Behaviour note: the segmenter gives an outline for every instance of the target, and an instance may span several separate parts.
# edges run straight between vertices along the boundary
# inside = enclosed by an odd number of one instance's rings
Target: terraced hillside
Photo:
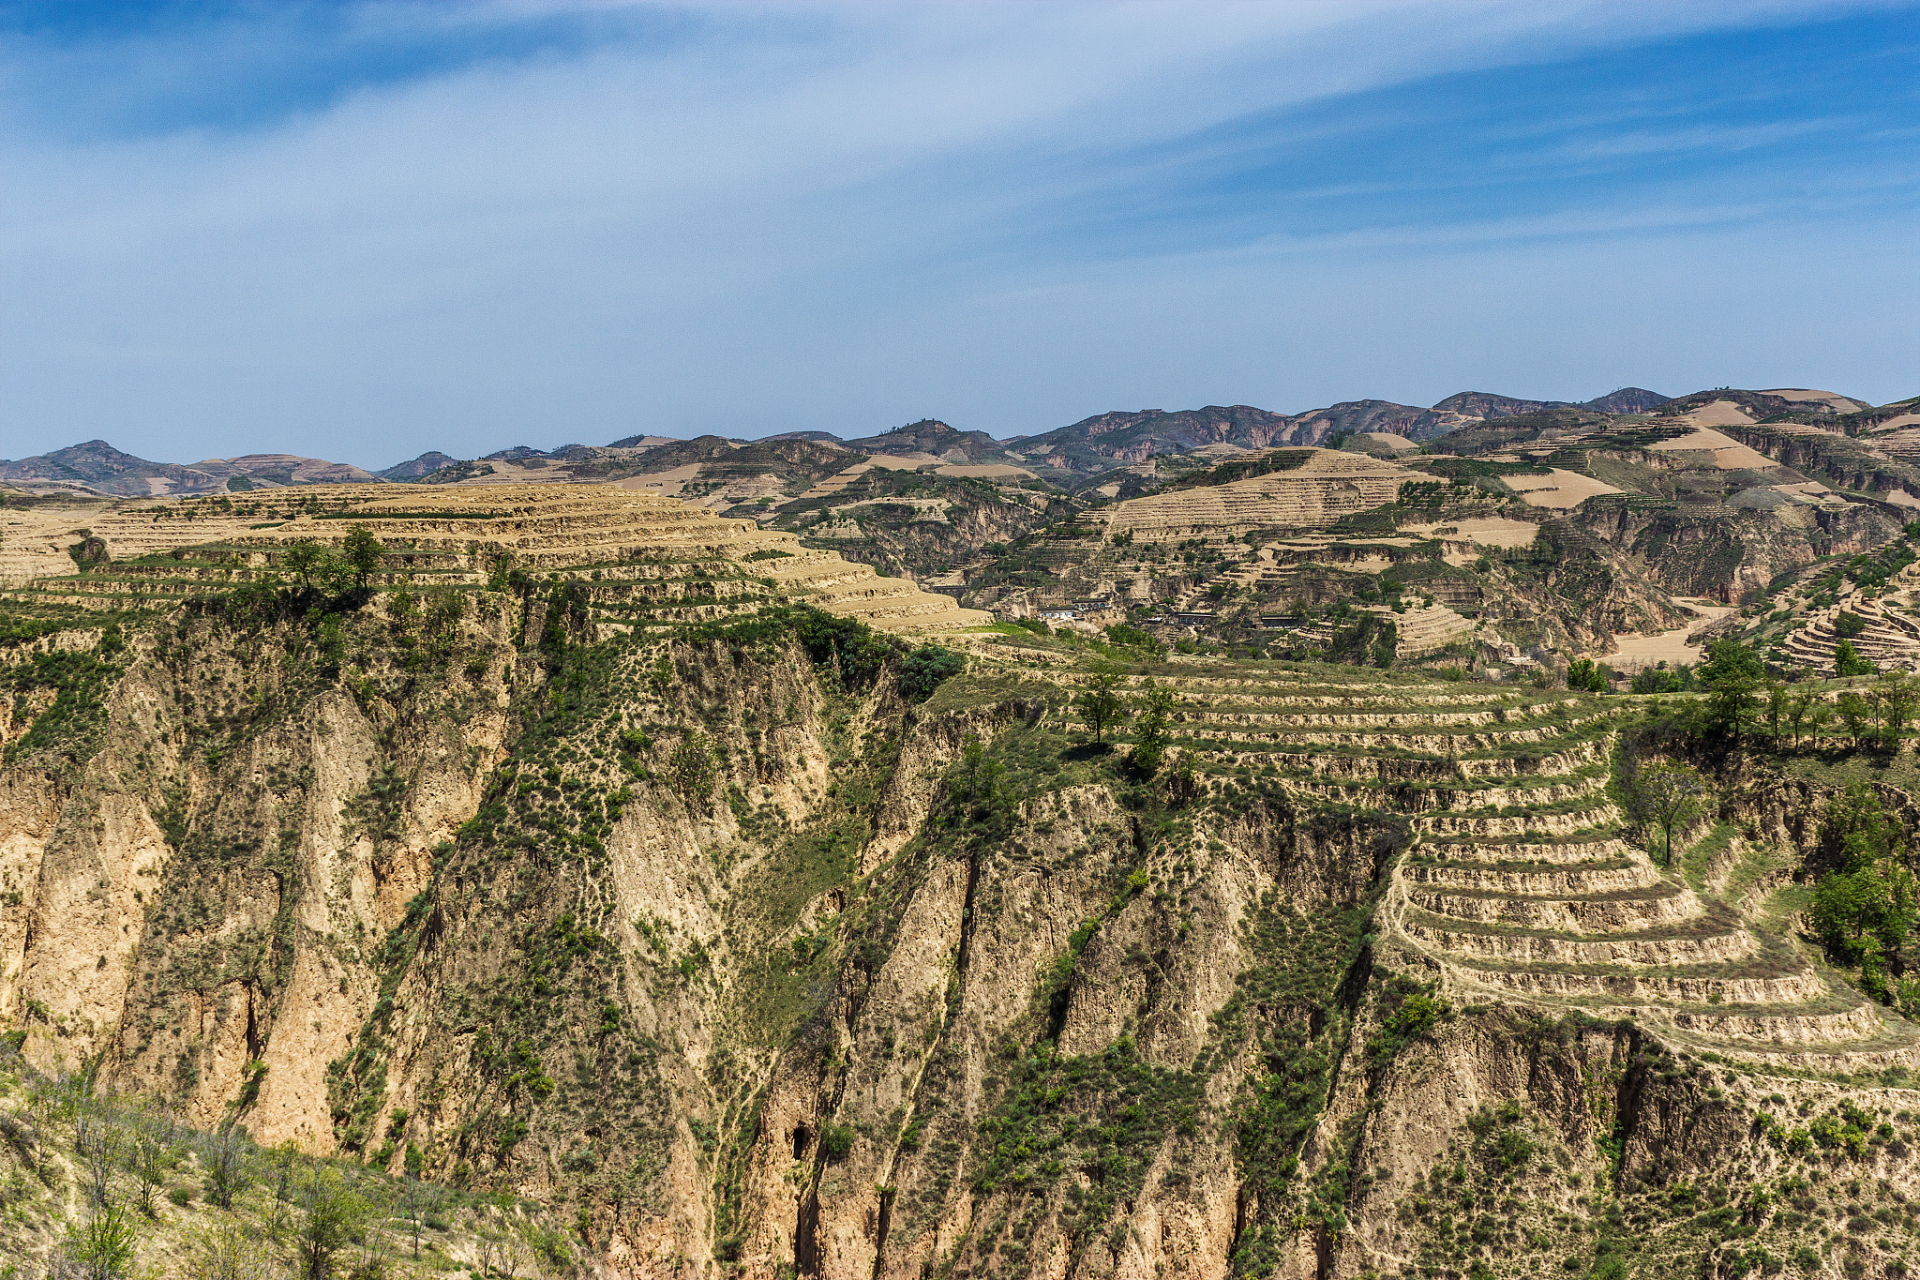
[[[1105,521],[1112,532],[1144,540],[1177,541],[1199,536],[1236,538],[1254,530],[1279,528],[1312,529],[1328,527],[1345,516],[1393,502],[1402,485],[1419,477],[1392,463],[1358,454],[1322,449],[1290,449],[1270,455],[1287,465],[1246,479],[1132,499],[1112,507]]]
[[[1444,654],[1501,641],[1522,586],[1590,613],[1624,592],[1577,576],[1578,531],[1480,480],[1305,449],[1300,470],[1331,494],[1358,465],[1396,498],[1311,532],[1206,544],[1142,523],[1126,538],[1086,517],[1020,549],[1022,585],[1096,568],[1184,610],[1375,590],[1333,621],[1393,622],[1402,657],[1435,672],[1174,655],[1119,632],[1103,640],[1006,627],[754,521],[606,485],[339,486],[128,507],[61,508],[40,531],[0,607],[0,1069],[38,1090],[64,1073],[174,1110],[199,1127],[354,1161],[402,1193],[407,1175],[539,1203],[545,1268],[627,1278],[1193,1277],[1897,1275],[1919,1263],[1920,1134],[1913,929],[1848,970],[1815,939],[1815,883],[1908,884],[1916,824],[1898,726],[1862,753],[1834,734],[1799,752],[1695,731],[1689,703],[1472,682]],[[1903,618],[1912,533],[1794,586],[1805,608]],[[1698,764],[1704,803],[1667,846],[1619,801],[1626,760]],[[36,1262],[62,1244],[51,1196],[0,1221],[0,1248]],[[1869,777],[1876,825],[1852,845],[1833,817],[1839,777]],[[419,1271],[475,1276],[470,1245],[447,1238]],[[181,1231],[153,1227],[141,1265],[164,1271]],[[0,1179],[34,1176],[18,1142],[8,1129]],[[412,1265],[390,1230],[372,1237],[392,1274]]]
[[[1899,535],[1870,552],[1830,558],[1776,580],[1767,592],[1721,628],[1762,650],[1781,671],[1816,677],[1837,675],[1842,642],[1852,648],[1855,675],[1867,672],[1862,663],[1889,672],[1920,672],[1920,572],[1916,572],[1920,526],[1910,522]]]
[[[1072,1058],[1129,1035],[1155,1070],[1197,1073],[1198,1128],[1236,1146],[1230,1171],[1176,1137],[1146,1148],[1127,1226],[1134,1239],[1089,1270],[1158,1264],[1177,1274],[1219,1274],[1188,1255],[1228,1258],[1235,1273],[1301,1275],[1581,1273],[1617,1255],[1630,1275],[1796,1258],[1800,1275],[1841,1274],[1842,1263],[1910,1257],[1913,1237],[1899,1232],[1834,1254],[1806,1213],[1767,1209],[1768,1195],[1800,1195],[1827,1160],[1800,1117],[1842,1115],[1911,1125],[1920,1029],[1857,992],[1783,923],[1806,899],[1790,878],[1811,852],[1775,817],[1747,831],[1706,822],[1672,868],[1651,857],[1608,794],[1617,726],[1639,714],[1633,703],[1360,675],[1324,666],[1211,662],[1143,669],[1124,683],[1138,707],[1150,684],[1175,695],[1174,810],[1159,816],[1148,798],[1136,827],[1135,882],[1155,887],[1153,902],[1114,899],[1046,1012],[1009,1023],[1033,1088],[1081,1089]],[[1016,1090],[983,1112],[995,1154],[1017,1139],[1034,1156],[990,1159],[989,1198],[937,1228],[975,1274],[1062,1254],[1047,1233],[1073,1230],[1073,1185],[1050,1179],[1045,1153],[1073,1149],[1075,1102],[1039,1107]],[[1344,905],[1372,945],[1317,995],[1299,965],[1315,946],[1315,913]],[[1277,1150],[1227,1114],[1276,1116],[1258,1088],[1246,1095],[1246,1070],[1271,1071],[1276,1098],[1316,1099]],[[1917,1188],[1898,1141],[1861,1159],[1892,1212]],[[1675,1203],[1714,1188],[1756,1227],[1732,1235]],[[1020,680],[1051,709],[994,744],[1012,768],[1066,708]],[[1007,866],[979,873],[985,902],[1018,879],[1018,845],[1046,841],[1016,822]],[[913,1151],[881,1157],[905,1205],[925,1196]],[[1213,987],[1183,956],[1189,929],[1237,995]],[[1249,1042],[1230,1014],[1243,999],[1272,1021]],[[923,1251],[896,1237],[881,1270],[895,1275]],[[1207,1214],[1239,1176],[1233,1229]],[[1049,681],[1083,691],[1096,677],[1047,663]],[[1022,810],[1046,822],[1062,811],[1043,797]],[[859,1108],[838,1115],[864,1133]]]
[[[1237,777],[1321,803],[1406,818],[1407,844],[1389,879],[1382,915],[1392,934],[1445,975],[1444,987],[1464,1004],[1495,996],[1598,1017],[1630,1017],[1681,1043],[1773,1061],[1920,1063],[1920,1036],[1912,1025],[1877,1008],[1704,883],[1690,886],[1679,867],[1662,867],[1633,839],[1606,786],[1617,711],[1602,700],[1535,696],[1451,683],[1375,683],[1333,676],[1327,667],[1162,675],[1157,681],[1180,695],[1180,734],[1201,750],[1202,771],[1227,793]],[[1759,846],[1722,832],[1715,850],[1717,875]]]
[[[0,584],[19,585],[28,579],[72,573],[77,567],[74,554],[88,538],[99,539],[98,554],[109,559],[130,559],[243,535],[256,523],[280,521],[313,507],[302,501],[312,492],[303,488],[297,495],[283,494],[271,499],[218,497],[181,501],[116,501],[101,499],[34,499],[0,505]]]
[[[376,586],[470,590],[503,583],[513,574],[577,579],[606,627],[643,619],[657,623],[726,617],[775,600],[801,601],[890,629],[942,629],[977,624],[986,616],[957,608],[951,597],[919,591],[912,583],[801,545],[794,535],[760,529],[753,521],[724,519],[681,501],[592,485],[487,486],[482,490],[419,485],[305,487],[296,503],[196,501],[152,513],[116,512],[97,520],[109,557],[115,547],[145,552],[130,559],[110,559],[80,576],[40,577],[17,598],[49,605],[109,609],[225,594],[239,583],[291,575],[289,550],[304,543],[338,550],[356,527],[372,534],[386,550],[369,580]]]
[[[1883,670],[1920,670],[1920,618],[1914,614],[1915,598],[1911,585],[1892,596],[1868,599],[1850,597],[1806,616],[1804,624],[1787,633],[1782,652],[1795,666],[1828,676],[1836,671],[1840,643],[1850,643],[1858,657]]]
[[[1242,1276],[1725,1274],[1755,1258],[1827,1278],[1914,1259],[1915,1029],[1826,969],[1791,924],[1805,904],[1826,797],[1798,781],[1731,782],[1672,868],[1657,865],[1608,795],[1618,733],[1641,720],[1641,702],[1298,663],[1174,659],[1010,629],[975,634],[964,654],[877,639],[850,616],[759,607],[820,582],[783,536],[662,502],[575,489],[383,495],[13,596],[37,621],[7,631],[0,817],[0,1054],[46,1076],[93,1061],[97,1080],[217,1126],[482,1193],[520,1194],[574,1227],[561,1254],[615,1277]],[[307,535],[340,546],[360,526],[388,545],[364,589],[273,597],[313,608],[262,608],[251,574],[293,575]],[[8,1248],[39,1258],[58,1234],[41,1219],[0,1222]],[[449,1241],[422,1266],[459,1274]],[[785,596],[762,574],[793,559]]]

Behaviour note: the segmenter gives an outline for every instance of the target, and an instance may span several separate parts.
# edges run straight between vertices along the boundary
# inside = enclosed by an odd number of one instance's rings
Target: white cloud
[[[173,459],[281,448],[381,465],[432,447],[468,455],[515,442],[600,441],[635,430],[877,429],[922,413],[981,418],[966,425],[1030,431],[1165,388],[1220,401],[1210,377],[1270,398],[1326,379],[1251,375],[1235,312],[1345,310],[1353,280],[1377,287],[1392,271],[1358,253],[1455,252],[1417,223],[1294,243],[1272,238],[1208,260],[1108,259],[1060,249],[1049,212],[1150,176],[1155,160],[1114,161],[1262,111],[1429,74],[1557,54],[1696,26],[1767,20],[1783,7],[1222,3],[715,7],[660,13],[660,25],[537,56],[475,58],[451,70],[358,87],[322,106],[227,127],[12,132],[0,140],[0,418],[11,457],[100,434],[137,453]],[[79,78],[124,64],[143,69],[123,98],[220,74],[219,58],[296,59],[298,31],[270,24],[62,61]],[[1476,244],[1699,222],[1699,209],[1504,220],[1438,234]],[[359,9],[347,43],[432,32],[448,9]],[[43,54],[16,41],[0,49],[0,95],[44,92]],[[1422,357],[1378,349],[1334,398],[1378,394],[1390,373]],[[525,8],[453,9],[467,25],[525,17]],[[1309,329],[1290,330],[1298,360],[1311,364]]]

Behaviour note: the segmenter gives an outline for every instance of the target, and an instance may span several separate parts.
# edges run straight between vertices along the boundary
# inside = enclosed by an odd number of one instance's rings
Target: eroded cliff
[[[1894,1265],[1910,1249],[1913,1029],[1816,970],[1711,876],[1695,884],[1632,847],[1605,793],[1615,715],[1606,701],[1273,663],[1163,663],[1126,676],[1128,699],[1152,679],[1175,694],[1174,757],[1151,775],[1081,728],[1072,704],[1097,673],[1085,648],[1025,636],[984,644],[928,697],[895,648],[858,625],[801,610],[627,629],[559,579],[472,594],[460,611],[418,612],[381,593],[326,617],[279,617],[211,605],[65,634],[9,665],[11,746],[4,771],[5,1017],[43,1070],[92,1062],[116,1086],[176,1102],[204,1124],[235,1116],[255,1137],[541,1200],[574,1222],[583,1264],[615,1276],[1158,1276],[1619,1273],[1765,1270],[1756,1251],[1812,1275]],[[1789,856],[1817,797],[1783,786],[1752,797],[1753,844]],[[1825,1215],[1841,1209],[1869,1224],[1827,1248]]]

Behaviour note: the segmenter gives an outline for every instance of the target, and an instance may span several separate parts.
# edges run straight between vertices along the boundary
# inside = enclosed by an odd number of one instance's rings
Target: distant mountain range
[[[0,483],[39,492],[68,492],[124,497],[161,496],[213,492],[218,490],[243,491],[258,487],[332,483],[378,483],[382,478],[351,464],[283,454],[257,454],[228,459],[209,459],[186,465],[152,462],[124,453],[102,440],[93,440],[15,462],[0,462]]]
[[[629,436],[605,446],[572,444],[545,451],[522,445],[466,460],[435,450],[374,473],[354,465],[293,455],[261,454],[183,464],[148,462],[97,439],[19,461],[0,461],[0,484],[35,492],[127,497],[168,496],[307,484],[403,482],[450,483],[507,479],[610,480],[728,458],[730,467],[762,462],[776,469],[831,467],[834,450],[850,455],[914,457],[954,465],[1019,466],[1055,482],[1071,483],[1155,457],[1224,446],[1226,452],[1284,445],[1320,445],[1333,438],[1376,432],[1427,442],[1473,424],[1553,409],[1574,409],[1618,415],[1684,408],[1716,398],[1733,398],[1763,414],[1837,415],[1864,409],[1865,402],[1821,392],[1712,390],[1674,400],[1643,388],[1626,387],[1586,402],[1543,401],[1464,391],[1425,408],[1380,400],[1356,400],[1290,415],[1244,405],[1102,413],[1042,434],[1001,440],[928,418],[876,436],[842,439],[824,431],[784,432],[754,444],[710,435],[687,441],[651,435]],[[806,459],[770,447],[783,442],[813,446]]]

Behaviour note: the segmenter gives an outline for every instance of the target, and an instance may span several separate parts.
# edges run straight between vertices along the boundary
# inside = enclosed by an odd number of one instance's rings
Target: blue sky
[[[1580,399],[1632,383],[1675,394],[1710,386],[1815,386],[1883,402],[1920,392],[1916,210],[1920,202],[1920,6],[1621,3],[801,4],[401,3],[0,4],[0,456],[23,456],[95,436],[164,461],[282,450],[383,466],[432,448],[467,457],[512,444],[598,443],[635,433],[755,435],[810,428],[860,436],[929,415],[999,436],[1038,432],[1105,410],[1244,402],[1289,412],[1367,396],[1425,405],[1461,389]]]

